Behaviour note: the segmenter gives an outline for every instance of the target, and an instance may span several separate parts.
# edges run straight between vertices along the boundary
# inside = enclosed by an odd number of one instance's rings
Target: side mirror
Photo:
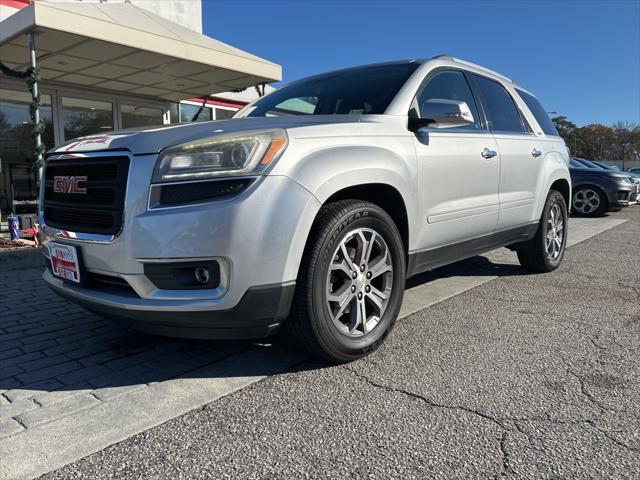
[[[466,102],[453,100],[441,99],[430,99],[421,106],[420,118],[409,118],[409,129],[413,131],[426,127],[437,128],[448,128],[472,124],[474,123],[474,118]]]

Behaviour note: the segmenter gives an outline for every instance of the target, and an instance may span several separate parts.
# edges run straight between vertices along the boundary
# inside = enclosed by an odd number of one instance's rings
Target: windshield
[[[579,158],[573,158],[577,163],[581,164],[582,167],[585,168],[597,169],[602,170],[603,168],[597,164],[591,161],[585,159]]]
[[[368,66],[338,71],[302,79],[281,88],[249,105],[238,112],[233,118],[299,115],[313,115],[382,114],[403,85],[419,65],[415,63],[402,63]]]
[[[584,169],[587,168],[587,167],[573,158],[571,158],[570,161],[570,165],[571,167]]]

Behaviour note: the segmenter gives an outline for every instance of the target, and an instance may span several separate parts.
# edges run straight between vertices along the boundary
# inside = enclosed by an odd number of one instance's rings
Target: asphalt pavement
[[[555,273],[540,275],[524,274],[519,268],[495,266],[498,278],[404,318],[379,350],[361,361],[333,367],[308,359],[286,373],[275,375],[43,476],[47,479],[126,479],[257,478],[261,479],[336,478],[640,478],[640,209],[635,205],[611,216],[631,220],[569,249],[562,265]],[[473,259],[468,264],[472,276]]]

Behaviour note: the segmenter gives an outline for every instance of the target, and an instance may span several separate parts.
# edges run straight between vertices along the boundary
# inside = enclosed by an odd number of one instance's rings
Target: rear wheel
[[[364,356],[378,347],[390,331],[398,315],[404,293],[405,271],[405,260],[402,239],[392,219],[379,207],[368,202],[352,200],[345,200],[330,204],[322,208],[312,230],[305,252],[297,284],[297,289],[291,316],[286,323],[286,327],[301,345],[314,354],[333,362],[347,362]]]
[[[534,238],[518,246],[517,253],[521,266],[527,270],[535,272],[549,272],[554,270],[560,265],[565,251],[567,239],[567,208],[565,200],[560,192],[551,189],[548,195],[540,221]]]
[[[607,201],[603,192],[597,188],[593,187],[580,187],[574,191],[572,199],[572,210],[579,215],[588,216],[600,216],[605,212],[607,205]]]

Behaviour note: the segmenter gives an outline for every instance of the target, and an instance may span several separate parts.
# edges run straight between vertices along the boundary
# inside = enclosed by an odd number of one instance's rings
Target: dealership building
[[[202,34],[202,0],[47,0],[0,0],[0,63],[14,71],[25,71],[30,65],[30,53],[35,52],[35,62],[40,70],[40,116],[45,128],[41,138],[47,149],[77,137],[118,129],[229,118],[240,108],[256,98],[268,83],[281,80],[281,66]],[[9,213],[35,213],[37,193],[34,147],[29,109],[32,99],[25,80],[0,73],[0,208],[3,218]]]

